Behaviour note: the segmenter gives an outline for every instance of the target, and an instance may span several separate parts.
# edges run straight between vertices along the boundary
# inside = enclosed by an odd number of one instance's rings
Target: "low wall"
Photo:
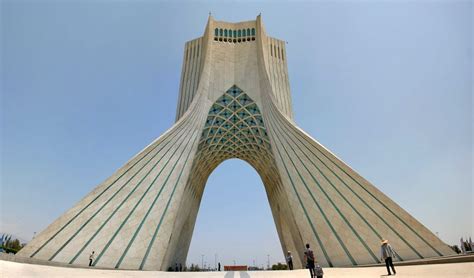
[[[436,264],[457,263],[474,262],[474,254],[470,253],[472,254],[461,255],[457,255],[440,257],[429,258],[416,260],[404,261],[394,261],[394,265],[397,266],[423,265],[432,264]],[[386,265],[383,263],[379,263],[381,264],[360,265],[356,267],[376,267]]]
[[[1,253],[0,254],[0,260],[30,264],[42,265],[53,266],[61,267],[78,268],[90,268],[89,266],[85,265],[76,265],[59,262],[49,261],[42,260],[33,258],[17,256],[13,254]],[[92,267],[95,269],[111,269],[109,268],[104,268]]]

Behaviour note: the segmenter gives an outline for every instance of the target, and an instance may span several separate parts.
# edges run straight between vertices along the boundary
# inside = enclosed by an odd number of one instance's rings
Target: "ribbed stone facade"
[[[341,160],[298,127],[294,121],[287,67],[287,59],[284,41],[267,36],[259,15],[255,21],[232,23],[216,21],[210,16],[203,36],[187,43],[185,47],[176,122],[171,128],[134,157],[115,173],[49,226],[19,252],[19,256],[84,265],[88,265],[88,256],[93,249],[96,253],[95,266],[125,269],[164,270],[176,263],[185,263],[204,187],[211,172],[223,161],[230,158],[237,158],[247,161],[260,175],[264,184],[283,250],[293,250],[295,268],[301,268],[304,243],[310,243],[319,262],[324,266],[353,266],[378,262],[379,242],[383,237],[390,240],[401,260],[408,260],[454,254],[450,248],[419,222]]]

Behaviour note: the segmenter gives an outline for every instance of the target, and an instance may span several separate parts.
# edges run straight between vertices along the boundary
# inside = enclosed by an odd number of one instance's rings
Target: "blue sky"
[[[2,38],[1,43],[1,206],[0,231],[13,233],[25,239],[42,230],[135,154],[173,124],[178,93],[184,42],[202,35],[209,11],[219,20],[235,22],[254,19],[261,11],[268,35],[286,40],[290,79],[296,123],[336,154],[448,243],[456,244],[461,236],[473,236],[472,143],[472,1],[400,1],[252,2],[66,1],[1,1]],[[230,160],[219,166],[209,179],[200,209],[187,262],[201,263],[201,253],[213,267],[215,253],[223,263],[266,264],[268,254],[272,262],[283,260],[281,250],[263,185],[254,170],[242,161]]]

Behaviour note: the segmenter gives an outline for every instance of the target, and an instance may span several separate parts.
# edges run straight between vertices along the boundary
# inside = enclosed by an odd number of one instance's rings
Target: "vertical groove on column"
[[[281,79],[279,71],[279,64],[277,48],[278,40],[272,38],[273,42],[274,58],[275,76],[275,80],[276,90],[278,90],[279,100],[279,104],[280,110],[284,113],[286,113],[284,104],[283,95],[283,91],[281,87]]]
[[[194,44],[193,49],[193,56],[192,65],[191,80],[189,94],[186,105],[187,109],[188,108],[193,99],[195,93],[195,89],[197,76],[197,72],[198,56],[199,40],[194,40],[193,43]]]
[[[288,107],[286,99],[287,93],[285,78],[283,71],[283,62],[281,59],[281,51],[280,53],[281,45],[281,41],[278,40],[276,41],[278,57],[277,61],[279,81],[282,98],[282,110],[286,116],[287,114],[288,116],[289,112]]]
[[[190,45],[189,41],[187,44],[186,42],[186,51],[185,66],[184,71],[183,84],[181,94],[182,95],[180,105],[180,117],[182,117],[186,110],[185,106],[187,90],[188,90],[189,70],[189,61],[191,53]]]
[[[197,47],[197,43],[195,40],[191,43],[193,44],[192,50],[193,48],[193,52],[191,62],[190,82],[188,93],[186,101],[186,108],[187,110],[192,99],[192,97],[194,93],[195,72],[196,59]]]
[[[282,103],[282,99],[281,90],[279,90],[278,77],[277,72],[276,57],[275,46],[275,42],[273,38],[269,38],[271,43],[270,45],[271,51],[273,54],[271,58],[271,68],[272,84],[273,92],[275,93],[275,97],[277,100],[277,105],[279,109],[283,109]]]
[[[200,53],[201,49],[201,39],[197,39],[196,59],[194,72],[195,72],[193,79],[193,83],[192,94],[190,99],[190,103],[192,102],[194,98],[198,87],[200,72],[200,63],[201,57]]]
[[[188,49],[187,51],[187,46],[185,45],[183,58],[182,69],[180,85],[179,90],[179,96],[178,100],[177,113],[175,121],[178,121],[180,117],[181,119],[182,114],[182,110],[184,95],[184,88],[185,84],[184,83],[185,79],[186,65],[187,55]]]
[[[284,88],[284,101],[286,109],[286,116],[290,118],[292,118],[292,112],[291,105],[289,99],[290,93],[288,79],[288,75],[286,71],[287,67],[286,66],[286,59],[284,59],[284,54],[285,42],[280,40],[281,65],[282,79],[282,80]]]
[[[194,49],[194,45],[193,41],[189,41],[191,42],[188,42],[189,46],[189,56],[187,68],[187,75],[185,97],[183,106],[183,115],[188,108],[188,101],[191,89],[192,83],[192,76],[193,66],[192,68]]]

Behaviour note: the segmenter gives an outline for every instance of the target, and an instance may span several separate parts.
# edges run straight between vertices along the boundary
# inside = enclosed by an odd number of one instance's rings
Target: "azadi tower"
[[[19,252],[18,256],[82,265],[88,265],[90,253],[94,250],[96,255],[95,266],[121,269],[164,270],[178,263],[185,263],[198,211],[206,182],[213,170],[226,159],[235,158],[246,160],[258,173],[263,181],[283,251],[292,250],[295,268],[301,268],[305,243],[310,243],[319,262],[324,266],[351,266],[378,263],[381,238],[390,240],[401,261],[454,254],[449,247],[413,217],[294,123],[284,41],[270,37],[266,33],[260,15],[256,20],[237,23],[216,21],[210,16],[203,36],[186,43],[184,53],[176,124],[139,153],[49,226]]]

